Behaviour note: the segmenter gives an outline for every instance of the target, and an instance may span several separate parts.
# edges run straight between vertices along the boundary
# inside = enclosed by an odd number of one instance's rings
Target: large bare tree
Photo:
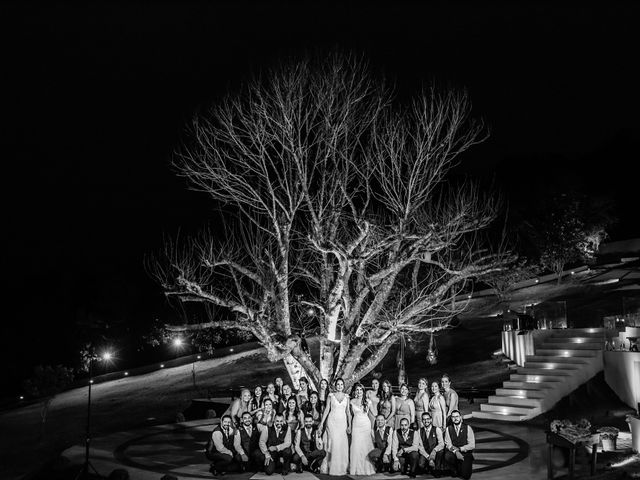
[[[190,130],[192,136],[176,156],[175,166],[194,188],[207,193],[223,209],[225,220],[185,245],[168,244],[165,260],[154,263],[154,272],[168,296],[187,302],[202,302],[212,308],[208,323],[170,326],[175,330],[217,327],[250,331],[264,345],[271,361],[283,360],[295,384],[302,373],[316,384],[322,379],[344,378],[347,388],[371,371],[401,336],[446,329],[450,319],[465,306],[455,298],[469,281],[504,267],[505,257],[482,246],[479,233],[496,217],[496,203],[468,183],[457,185],[445,181],[459,154],[483,138],[483,125],[470,117],[470,104],[465,93],[428,88],[409,105],[397,105],[386,83],[376,80],[362,61],[346,56],[335,55],[321,61],[299,61],[280,66],[260,76],[195,119]],[[301,340],[308,335],[320,335],[319,352],[308,352]]]

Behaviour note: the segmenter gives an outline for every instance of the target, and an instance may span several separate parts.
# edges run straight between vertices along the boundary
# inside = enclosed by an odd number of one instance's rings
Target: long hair
[[[250,394],[250,398],[246,405],[244,405],[245,409],[241,411],[243,412],[249,410],[252,400],[253,397],[250,389],[246,388],[243,388],[240,393],[239,400],[241,405],[245,403],[242,399],[244,395],[245,392],[248,392]]]
[[[322,405],[319,396],[318,392],[312,390],[309,394],[308,400],[305,402],[302,408],[303,413],[310,414],[315,417],[313,411],[317,412],[317,413],[321,418],[322,412]],[[315,395],[318,400],[314,406],[311,402],[311,395]]]
[[[379,397],[381,401],[390,400],[393,395],[390,381],[386,378],[381,384],[380,389],[380,393]],[[386,384],[388,387],[388,393],[383,389]]]
[[[250,403],[252,405],[252,409],[256,409],[261,407],[262,405],[262,399],[265,397],[263,387],[259,385],[254,388],[254,392],[252,395],[252,399]],[[255,391],[258,390],[259,388],[260,393],[259,397],[255,395]]]
[[[295,398],[295,396],[292,396],[287,399],[287,403],[283,413],[284,413],[285,417],[285,421],[288,421],[290,415],[296,418],[297,419],[298,418],[300,413],[300,409],[297,402]],[[295,402],[295,406],[292,412],[290,409],[289,404],[289,403],[291,399]]]
[[[367,399],[365,394],[366,392],[364,386],[360,383],[356,383],[353,388],[354,394],[355,396],[355,393],[356,389],[360,388],[362,392],[361,405],[361,406],[365,411],[367,409],[368,403],[368,399]]]

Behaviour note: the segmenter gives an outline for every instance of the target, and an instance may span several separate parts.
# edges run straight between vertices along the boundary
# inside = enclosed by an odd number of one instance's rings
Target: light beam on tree
[[[316,386],[322,378],[344,377],[347,388],[373,370],[400,336],[445,330],[450,320],[465,304],[453,301],[467,282],[503,268],[510,257],[483,245],[479,233],[496,218],[497,203],[470,184],[456,185],[445,181],[459,154],[483,139],[483,125],[470,117],[470,104],[465,92],[424,90],[409,107],[395,106],[390,88],[373,77],[364,62],[348,56],[335,55],[320,60],[291,62],[271,70],[193,121],[190,138],[175,157],[175,166],[195,189],[205,192],[225,212],[215,234],[207,232],[183,244],[169,241],[163,255],[148,265],[168,296],[214,306],[209,323],[172,326],[173,331],[207,327],[239,329],[251,332],[265,348],[271,361],[283,360],[294,383],[304,373]],[[303,349],[295,315],[309,306],[314,310],[305,330],[319,338],[319,353]]]

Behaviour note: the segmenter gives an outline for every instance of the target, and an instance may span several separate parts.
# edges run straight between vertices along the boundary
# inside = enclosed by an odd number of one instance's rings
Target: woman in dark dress
[[[318,392],[312,391],[309,395],[309,400],[303,405],[302,410],[302,415],[311,415],[313,418],[314,427],[317,427],[321,419],[322,415],[322,410],[319,399]]]
[[[250,405],[250,413],[254,416],[258,411],[262,409],[263,391],[262,386],[257,385],[254,390]]]
[[[300,415],[301,413],[298,405],[295,396],[290,396],[287,402],[287,406],[284,411],[283,415],[290,429],[292,436],[294,435],[300,423]]]

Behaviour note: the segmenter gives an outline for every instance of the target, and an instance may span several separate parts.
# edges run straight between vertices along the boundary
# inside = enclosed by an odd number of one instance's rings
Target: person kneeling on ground
[[[419,443],[419,435],[414,431],[409,429],[409,419],[403,418],[400,423],[400,428],[392,433],[391,443],[387,448],[386,454],[390,455],[393,465],[393,471],[408,475],[412,478],[416,478],[416,469],[419,457],[418,449]]]
[[[282,475],[286,475],[290,472],[291,454],[291,434],[290,430],[285,422],[282,414],[277,414],[274,420],[274,426],[263,428],[261,434],[259,442],[260,453],[256,456],[259,464],[264,466],[264,471],[268,476],[275,472],[277,463],[282,462]]]
[[[232,419],[230,415],[224,415],[221,420],[219,425],[214,429],[208,442],[205,453],[207,458],[212,461],[210,469],[211,473],[215,475],[224,475],[226,472],[239,470],[239,466],[234,460],[235,453],[234,446],[234,438],[235,432],[232,426]]]
[[[295,452],[293,456],[293,463],[296,464],[298,474],[303,472],[303,468],[317,474],[320,469],[320,465],[323,459],[326,455],[325,451],[322,447],[322,441],[313,425],[314,422],[312,414],[306,414],[304,417],[304,426],[297,431],[295,442]]]
[[[259,447],[260,432],[257,426],[253,426],[253,418],[249,412],[244,412],[241,416],[241,425],[236,431],[234,442],[234,447],[236,454],[235,459],[240,466],[242,471],[252,471],[257,472],[259,468],[259,463],[255,460],[260,452]]]
[[[471,427],[462,423],[462,415],[458,410],[454,410],[451,414],[452,424],[446,428],[445,437],[445,441],[446,451],[444,461],[455,475],[467,480],[471,477],[472,469],[473,456],[472,452],[475,448],[475,439],[473,431]]]
[[[390,455],[384,454],[391,443],[391,435],[392,431],[391,427],[386,425],[386,417],[382,414],[377,414],[375,422],[375,427],[373,433],[374,438],[373,441],[375,448],[368,455],[369,459],[374,465],[378,473],[385,472],[390,470]]]
[[[419,444],[418,451],[420,455],[418,465],[421,470],[426,473],[430,473],[436,477],[439,476],[442,469],[442,465],[445,446],[443,435],[441,429],[432,425],[432,418],[429,412],[424,412],[421,416],[421,421],[423,426],[419,431]]]

